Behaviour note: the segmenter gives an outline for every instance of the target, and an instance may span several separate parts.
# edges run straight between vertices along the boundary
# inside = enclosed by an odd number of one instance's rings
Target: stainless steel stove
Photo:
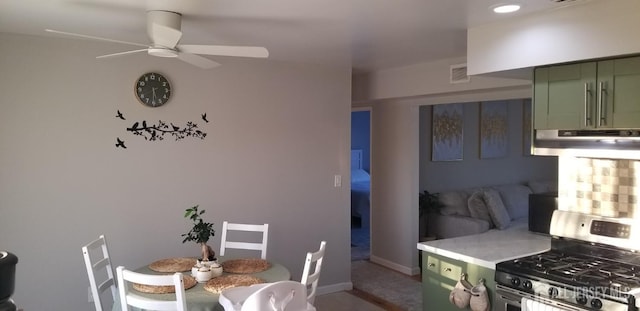
[[[497,264],[495,278],[497,284],[494,306],[496,311],[577,310],[638,311],[638,304],[635,297],[640,293],[640,224],[634,224],[631,219],[610,218],[563,211],[554,211],[550,227],[550,233],[552,237],[551,250],[543,253],[503,262]],[[536,309],[523,306],[522,301],[536,301]]]

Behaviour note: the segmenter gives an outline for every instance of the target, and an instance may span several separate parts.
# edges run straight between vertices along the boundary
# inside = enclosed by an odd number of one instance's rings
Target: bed
[[[351,150],[351,210],[352,226],[357,227],[369,227],[370,191],[370,175],[362,167],[362,150]]]

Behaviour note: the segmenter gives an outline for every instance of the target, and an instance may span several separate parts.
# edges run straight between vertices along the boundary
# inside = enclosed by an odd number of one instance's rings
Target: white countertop
[[[540,234],[529,232],[527,223],[518,223],[509,228],[502,230],[493,229],[481,234],[417,243],[417,249],[433,253],[453,259],[471,263],[495,270],[496,263],[543,252],[550,249],[551,237]]]

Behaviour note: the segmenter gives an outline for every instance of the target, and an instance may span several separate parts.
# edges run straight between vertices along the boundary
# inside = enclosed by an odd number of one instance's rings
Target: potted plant
[[[202,261],[211,261],[215,260],[215,253],[206,243],[208,242],[209,238],[214,236],[215,232],[213,228],[213,223],[204,222],[202,216],[205,212],[205,210],[198,210],[199,205],[197,205],[187,209],[184,215],[185,218],[189,218],[193,222],[193,226],[189,232],[181,235],[185,239],[181,242],[193,241],[201,245],[202,257]]]
[[[426,236],[427,222],[427,218],[429,213],[433,213],[438,211],[442,207],[442,203],[438,200],[438,195],[431,193],[425,190],[419,194],[419,212],[420,226],[419,224],[420,237]]]

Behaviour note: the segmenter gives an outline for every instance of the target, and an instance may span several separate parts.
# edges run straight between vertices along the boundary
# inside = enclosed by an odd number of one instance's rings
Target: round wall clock
[[[142,75],[137,81],[135,85],[135,93],[139,102],[150,107],[158,107],[164,105],[169,101],[171,94],[171,87],[169,81],[161,74],[153,72],[149,72]]]

